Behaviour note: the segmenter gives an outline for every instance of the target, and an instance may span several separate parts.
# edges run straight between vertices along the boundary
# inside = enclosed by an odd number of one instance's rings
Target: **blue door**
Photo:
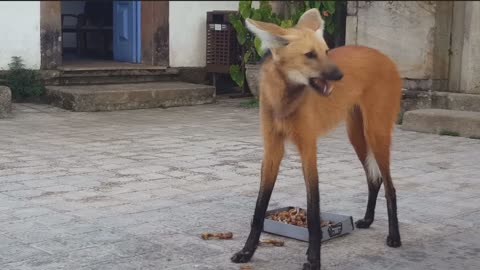
[[[114,60],[117,61],[139,63],[141,59],[140,54],[140,1],[113,1],[113,52]]]

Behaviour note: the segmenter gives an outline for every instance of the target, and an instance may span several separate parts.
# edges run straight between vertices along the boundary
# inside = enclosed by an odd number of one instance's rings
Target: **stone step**
[[[215,99],[215,88],[212,86],[179,82],[152,82],[148,83],[120,84],[88,85],[50,86],[46,86],[46,99],[51,103],[56,106],[66,109],[79,112],[104,111],[155,108],[161,108],[212,103]]]
[[[471,111],[480,112],[480,95],[474,94],[470,94],[446,92],[441,92],[435,91],[431,92],[425,91],[420,91],[404,90],[402,100],[402,112],[411,110],[431,108],[438,109],[445,109],[463,111]]]
[[[480,112],[480,95],[474,94],[457,93],[441,92],[432,92],[432,108],[455,110],[464,111],[469,111]]]
[[[405,130],[444,135],[449,135],[473,138],[480,138],[480,112],[452,110],[438,109],[420,109],[406,112],[404,115],[401,129]]]
[[[104,68],[100,69],[98,68],[94,69],[90,68],[76,68],[72,69],[64,68],[59,68],[59,75],[52,81],[47,83],[51,85],[80,85],[103,84],[135,83],[142,82],[172,81],[177,79],[180,72],[176,69],[161,67],[152,67],[150,68]]]

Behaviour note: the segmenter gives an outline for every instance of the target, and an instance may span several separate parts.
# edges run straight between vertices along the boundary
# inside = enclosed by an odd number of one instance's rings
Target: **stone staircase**
[[[175,106],[184,106],[211,103],[215,101],[215,88],[211,86],[181,82],[179,78],[179,71],[175,69],[153,66],[142,66],[136,67],[129,65],[121,66],[115,67],[61,67],[56,75],[46,80],[46,98],[49,103],[62,108],[78,112],[106,111],[154,108],[163,108]]]
[[[179,71],[176,69],[152,66],[153,67],[135,68],[99,68],[95,69],[87,68],[59,68],[60,74],[58,77],[56,84],[63,85],[75,85],[98,84],[108,84],[131,83],[149,82],[168,81],[174,81],[177,79]]]
[[[405,98],[403,103],[405,112],[403,118],[401,129],[406,130],[444,135],[459,136],[473,138],[480,138],[480,95],[444,92],[425,92],[421,93],[417,93]]]

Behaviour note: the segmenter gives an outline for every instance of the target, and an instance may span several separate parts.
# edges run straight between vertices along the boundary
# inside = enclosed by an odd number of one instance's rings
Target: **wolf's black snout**
[[[343,74],[337,67],[334,67],[328,70],[328,71],[323,73],[324,78],[327,80],[333,81],[337,81],[342,79],[344,75]]]

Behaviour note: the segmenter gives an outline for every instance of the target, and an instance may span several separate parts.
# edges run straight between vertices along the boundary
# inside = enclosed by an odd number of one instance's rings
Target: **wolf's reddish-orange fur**
[[[356,222],[357,228],[368,228],[373,221],[376,201],[380,184],[384,184],[388,211],[389,227],[387,246],[396,247],[401,245],[397,216],[396,196],[390,173],[390,151],[392,130],[399,111],[401,94],[401,80],[395,64],[391,59],[374,49],[361,46],[345,46],[328,51],[328,47],[323,39],[323,22],[317,9],[312,9],[305,13],[294,28],[284,29],[272,24],[247,20],[247,25],[251,31],[261,38],[266,47],[270,49],[272,56],[267,58],[263,63],[260,74],[260,108],[261,124],[264,146],[260,188],[250,234],[243,249],[232,257],[232,262],[246,262],[252,257],[258,243],[266,211],[284,153],[285,141],[290,140],[297,146],[302,162],[302,168],[307,191],[307,213],[309,236],[308,263],[304,264],[304,269],[320,269],[320,241],[322,237],[320,227],[317,161],[317,138],[336,127],[341,121],[346,120],[349,139],[366,172],[369,194],[365,218]]]
[[[366,134],[372,133],[384,137],[389,137],[395,120],[399,111],[401,91],[401,80],[394,63],[387,57],[376,50],[361,46],[345,46],[328,51],[329,57],[339,68],[344,74],[343,80],[332,82],[333,90],[331,96],[325,97],[313,91],[306,91],[293,102],[296,104],[287,104],[292,101],[285,97],[285,91],[287,87],[287,82],[283,74],[278,71],[271,59],[266,60],[261,69],[260,93],[261,119],[263,129],[269,130],[273,129],[284,134],[288,137],[295,138],[297,134],[305,135],[310,134],[315,137],[323,135],[336,126],[349,115],[355,105],[359,105],[364,116],[365,122]],[[375,138],[371,137],[370,141],[375,144]]]

